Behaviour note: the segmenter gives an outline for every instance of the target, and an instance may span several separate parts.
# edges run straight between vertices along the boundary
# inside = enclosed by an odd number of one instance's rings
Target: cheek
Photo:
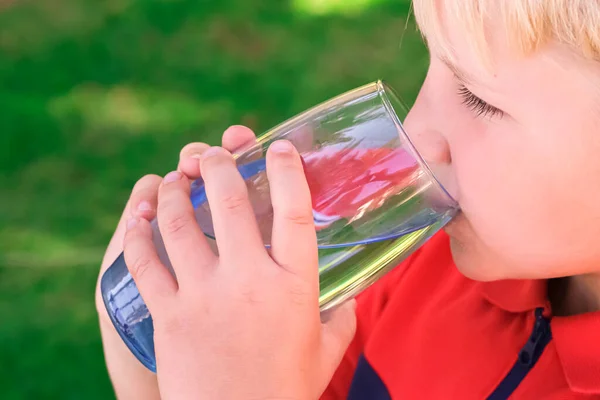
[[[490,146],[483,141],[479,141],[479,146],[463,149],[454,160],[461,193],[461,205],[478,237],[492,249],[508,249],[522,256],[527,245],[523,242],[522,237],[531,237],[539,235],[537,226],[547,213],[544,209],[551,209],[549,202],[541,202],[547,196],[536,184],[533,171],[527,169],[527,163],[514,153],[509,153],[509,147]]]
[[[600,208],[593,202],[582,203],[582,199],[586,198],[584,181],[594,174],[587,174],[572,161],[570,166],[563,161],[582,159],[572,147],[547,148],[537,140],[528,140],[526,135],[520,135],[516,132],[495,131],[492,127],[470,135],[462,135],[453,145],[453,161],[460,190],[461,204],[473,230],[473,239],[486,255],[501,261],[503,267],[509,266],[515,270],[506,273],[526,277],[561,275],[561,268],[572,268],[573,262],[579,262],[582,269],[588,269],[584,265],[598,255],[590,253],[589,239],[599,234],[597,224],[590,223],[590,217],[600,218]],[[587,160],[588,168],[591,163],[600,164],[596,158]],[[590,196],[600,195],[596,188]]]

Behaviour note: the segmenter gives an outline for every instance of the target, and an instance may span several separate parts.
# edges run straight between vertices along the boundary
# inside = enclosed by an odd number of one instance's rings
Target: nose
[[[413,106],[408,113],[403,123],[404,128],[417,150],[426,162],[434,164],[450,164],[452,160],[449,143],[442,133],[443,124],[436,120],[435,110],[431,106],[427,92],[429,84],[426,79],[417,97]]]
[[[403,123],[404,129],[418,152],[430,168],[436,178],[453,198],[458,200],[458,187],[452,164],[452,154],[448,139],[443,132],[444,125],[435,114],[435,109],[429,105],[425,84],[419,94],[413,106],[410,110]]]

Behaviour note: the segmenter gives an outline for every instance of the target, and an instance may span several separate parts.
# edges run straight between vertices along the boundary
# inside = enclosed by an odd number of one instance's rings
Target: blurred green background
[[[104,365],[93,294],[101,258],[134,182],[145,173],[163,174],[175,168],[180,147],[193,140],[218,144],[221,132],[231,124],[243,123],[260,132],[332,96],[383,77],[411,103],[426,72],[427,54],[412,20],[408,20],[410,0],[103,0],[9,0],[0,2],[0,399],[110,399],[113,395]]]

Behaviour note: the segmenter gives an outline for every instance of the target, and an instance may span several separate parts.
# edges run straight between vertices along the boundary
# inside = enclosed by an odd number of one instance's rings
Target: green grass
[[[2,399],[105,399],[113,396],[104,366],[93,301],[93,290],[102,254],[134,182],[145,173],[163,174],[174,168],[181,146],[193,140],[217,144],[221,133],[229,124],[243,123],[260,132],[327,98],[383,77],[411,103],[426,71],[427,55],[412,22],[405,31],[409,0],[263,0],[259,1],[143,0],[22,0],[0,5],[0,246],[0,391]]]

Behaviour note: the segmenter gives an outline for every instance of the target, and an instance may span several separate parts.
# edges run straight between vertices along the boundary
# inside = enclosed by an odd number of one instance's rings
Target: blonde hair
[[[594,60],[600,60],[600,2],[596,0],[413,0],[415,16],[420,29],[431,48],[446,57],[452,59],[452,49],[443,31],[441,15],[450,23],[461,27],[466,35],[470,37],[472,44],[479,55],[487,58],[490,53],[486,36],[486,24],[490,15],[501,19],[510,45],[523,54],[529,54],[550,41],[554,40],[568,45],[585,57]]]

